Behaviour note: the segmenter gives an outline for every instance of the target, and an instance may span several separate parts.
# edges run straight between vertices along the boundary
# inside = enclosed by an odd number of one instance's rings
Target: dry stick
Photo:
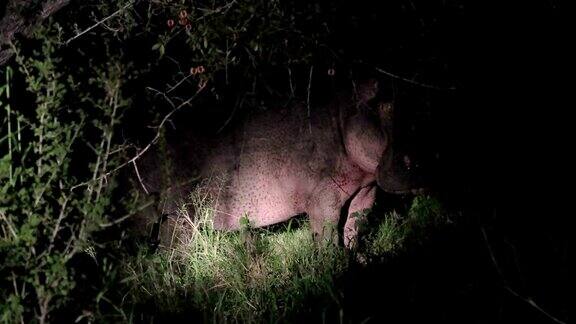
[[[118,106],[119,87],[119,83],[117,82],[114,88],[113,93],[110,99],[110,104],[113,108],[110,117],[110,129],[104,131],[105,135],[106,147],[104,158],[102,162],[102,172],[106,171],[108,164],[113,133],[114,119],[115,119]],[[96,200],[98,200],[100,196],[104,183],[107,180],[105,176],[99,182],[98,189],[96,193]]]
[[[100,228],[105,228],[116,225],[133,216],[138,212],[139,212],[145,209],[154,204],[153,200],[143,205],[136,210],[111,222],[99,224]]]
[[[10,220],[8,219],[4,213],[0,211],[0,219],[4,220],[9,231],[13,236],[15,240],[18,239],[18,236],[16,232],[15,231],[14,226]]]
[[[156,143],[160,136],[160,130],[168,120],[171,116],[183,107],[191,103],[197,96],[206,86],[205,82],[197,91],[194,95],[176,107],[173,102],[166,95],[166,94],[152,88],[147,89],[153,90],[163,95],[166,99],[174,108],[173,110],[166,115],[162,120],[160,124],[156,127],[158,130],[153,139],[139,152],[135,156],[129,160],[125,162],[108,172],[95,179],[78,184],[70,188],[70,191],[83,186],[89,185],[93,181],[99,180],[105,177],[107,177],[135,161],[139,158]]]
[[[230,52],[229,49],[229,41],[227,37],[226,42],[226,47],[225,64],[225,82],[226,86],[227,86],[229,82],[228,77],[228,61]]]
[[[308,115],[309,131],[312,136],[311,114],[310,101],[311,86],[313,71],[313,66],[311,66],[309,74],[309,79],[307,95],[307,105]]]
[[[143,189],[146,193],[147,194],[149,194],[149,192],[143,182],[141,177],[137,166],[136,161],[133,161],[132,163],[134,167],[137,177]]]
[[[134,1],[128,1],[128,3],[124,6],[109,16],[97,22],[93,25],[71,38],[67,40],[64,44],[67,45],[74,40],[90,31],[115,16],[124,11],[125,9],[134,4]]]
[[[230,122],[235,114],[238,108],[242,106],[244,102],[244,97],[240,98],[238,98],[238,99],[233,109],[233,110],[228,118],[220,128],[218,129],[217,134],[221,132]]]
[[[11,127],[11,119],[10,90],[10,86],[11,72],[10,67],[6,67],[6,78],[5,82],[6,86],[6,96],[7,102],[6,106],[7,116],[7,125],[8,133],[7,137],[8,141],[8,151],[9,171],[9,175],[10,183],[13,184],[13,172],[12,149],[12,136],[13,138]]]
[[[289,85],[291,93],[291,98],[294,98],[295,96],[295,94],[293,85],[292,80],[292,71],[290,67],[287,68],[288,72]]]
[[[16,297],[20,297],[18,292],[18,288],[16,280],[16,276],[14,272],[12,271],[11,270],[12,278],[12,282],[14,290]]]
[[[178,82],[173,86],[166,91],[166,95],[167,94],[171,92],[181,85],[184,82],[192,76],[192,75],[189,74]]]
[[[195,21],[205,18],[211,15],[221,13],[223,10],[225,15],[229,9],[238,1],[234,0],[230,2],[220,7],[213,9],[198,8],[199,12],[200,11],[206,12],[206,14],[196,19]]]
[[[42,112],[40,118],[40,132],[38,136],[39,136],[38,147],[37,151],[38,151],[37,169],[38,173],[38,178],[41,178],[42,174],[42,163],[43,149],[44,129],[44,122],[45,112]]]
[[[38,305],[40,312],[40,313],[37,317],[39,321],[40,324],[42,324],[46,323],[46,319],[48,314],[48,311],[49,303],[51,299],[51,295],[49,293],[47,296],[42,299],[38,299]],[[36,290],[38,295],[42,295],[38,293],[40,291],[39,290],[38,287]]]
[[[481,231],[485,242],[489,252],[492,262],[504,283],[504,288],[510,293],[514,296],[522,300],[533,307],[541,313],[543,314],[553,321],[560,324],[567,324],[552,315],[546,311],[541,307],[532,299],[528,297],[524,297],[511,288],[507,282],[498,264],[494,254],[491,246],[489,243],[485,229],[481,226]]]
[[[105,138],[102,138],[99,149],[94,151],[97,155],[96,163],[95,164],[93,173],[92,182],[95,182],[98,178],[98,171],[100,170],[100,166],[102,157],[102,153],[105,142]],[[94,189],[91,185],[88,190],[89,194],[89,198],[91,201]]]
[[[50,251],[53,249],[55,240],[60,229],[61,223],[65,215],[66,209],[67,204],[70,196],[66,196],[60,208],[60,212],[50,240],[49,246],[47,254],[50,254]]]
[[[400,80],[419,86],[426,88],[428,88],[438,90],[456,90],[456,87],[452,86],[453,87],[444,88],[428,84],[423,83],[416,81],[413,79],[408,79],[389,72],[377,67],[374,67],[375,70],[381,73]]]
[[[68,262],[75,254],[79,252],[80,249],[78,244],[72,244],[76,241],[80,239],[80,236],[78,236],[72,235],[69,239],[64,250],[64,255],[65,262]],[[83,230],[83,223],[81,226],[81,230]]]

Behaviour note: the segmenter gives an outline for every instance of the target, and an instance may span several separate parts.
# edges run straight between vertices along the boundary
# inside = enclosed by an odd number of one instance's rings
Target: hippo
[[[238,230],[245,216],[252,227],[262,227],[286,221],[298,215],[307,214],[315,238],[342,242],[346,248],[353,249],[357,244],[358,214],[372,208],[375,201],[377,186],[390,193],[401,194],[413,192],[416,188],[409,158],[395,151],[392,135],[394,106],[379,90],[378,81],[368,80],[353,86],[351,90],[337,95],[328,105],[310,107],[306,104],[297,104],[281,110],[271,109],[251,117],[224,136],[187,142],[178,140],[169,145],[175,159],[175,170],[180,183],[188,183],[187,178],[209,179],[208,191],[214,202],[213,225],[217,230]],[[140,181],[152,191],[157,190],[154,185],[162,181],[151,175],[159,166],[143,162]],[[186,195],[192,188],[184,185],[164,196],[172,200]],[[342,215],[346,215],[343,231],[339,235],[337,228]]]

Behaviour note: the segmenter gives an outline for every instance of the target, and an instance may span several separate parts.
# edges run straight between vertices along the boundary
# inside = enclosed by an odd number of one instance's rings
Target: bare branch
[[[95,28],[109,20],[125,10],[130,6],[134,4],[133,0],[132,1],[128,1],[128,3],[110,15],[100,20],[91,26],[69,39],[65,42],[65,45],[67,45],[74,40],[85,34]]]
[[[132,212],[117,219],[111,222],[99,224],[100,228],[105,228],[113,226],[118,224],[128,219],[133,216],[134,216],[139,212],[145,209],[154,204],[154,202],[147,202],[147,203],[141,206],[137,209],[132,211]]]
[[[0,212],[0,219],[4,221],[10,233],[13,235],[14,239],[17,239],[18,237],[18,236],[15,231],[15,227],[12,223],[11,220],[9,220],[3,212]]]
[[[504,283],[504,287],[509,293],[525,302],[553,321],[560,324],[566,324],[566,323],[553,316],[541,307],[531,298],[522,296],[513,289],[511,288],[503,274],[498,264],[494,254],[491,246],[489,243],[487,235],[483,226],[481,230],[484,240],[491,258],[492,262],[498,273]]]
[[[419,82],[413,79],[408,79],[395,74],[389,72],[377,67],[374,67],[375,70],[390,77],[401,80],[408,83],[416,85],[422,87],[437,90],[456,90],[456,87],[452,86],[453,87],[447,87],[445,88]]]
[[[67,195],[65,198],[64,196],[64,200],[60,207],[60,212],[50,240],[48,251],[47,253],[50,254],[50,251],[53,249],[55,240],[59,231],[60,231],[61,223],[65,216],[67,211],[66,208],[69,198]]]
[[[188,105],[203,91],[206,86],[206,82],[201,83],[196,93],[188,99],[183,102],[177,106],[163,93],[151,88],[147,88],[157,92],[165,97],[172,106],[173,110],[166,114],[160,123],[157,127],[157,131],[155,135],[151,141],[141,150],[132,158],[113,169],[103,174],[98,177],[91,180],[76,185],[70,188],[70,192],[80,187],[86,186],[94,182],[94,181],[98,181],[109,176],[137,160],[153,146],[159,139],[161,134],[161,130],[171,116],[182,108]]]
[[[311,91],[312,80],[313,72],[313,66],[311,66],[309,71],[309,75],[307,97],[307,108],[308,116],[309,130],[310,134],[312,134],[311,115],[310,99]]]
[[[132,161],[138,179],[140,184],[145,192],[147,193],[145,194],[149,194],[149,192],[143,182],[138,169],[136,161]]]

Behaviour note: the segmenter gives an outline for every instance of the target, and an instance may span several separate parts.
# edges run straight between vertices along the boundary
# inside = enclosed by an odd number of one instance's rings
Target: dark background
[[[568,246],[570,241],[568,204],[570,193],[567,177],[568,105],[565,74],[568,58],[568,28],[565,13],[557,2],[540,3],[505,7],[501,4],[479,8],[467,7],[464,23],[455,28],[456,37],[447,37],[447,52],[453,53],[452,46],[464,46],[463,56],[452,58],[464,78],[460,79],[465,89],[458,101],[461,105],[450,106],[440,124],[442,144],[448,155],[448,161],[441,162],[440,173],[445,200],[461,206],[463,218],[456,227],[434,233],[428,243],[413,250],[412,255],[383,268],[381,272],[394,279],[374,288],[374,293],[394,291],[382,297],[399,322],[416,322],[495,323],[550,323],[555,322],[527,302],[529,298],[556,318],[570,323],[568,257]],[[376,309],[379,301],[367,298]]]
[[[331,35],[328,44],[336,53],[320,48],[312,62],[318,71],[336,68],[336,79],[318,73],[313,84],[313,100],[321,104],[338,91],[352,78],[376,77],[393,84],[398,112],[397,128],[399,144],[421,160],[430,186],[451,213],[458,215],[454,224],[432,230],[422,241],[409,243],[406,251],[380,265],[366,268],[356,265],[339,283],[343,286],[345,320],[400,323],[554,323],[552,319],[534,306],[531,301],[556,318],[569,324],[572,314],[568,302],[570,277],[568,271],[572,191],[568,176],[570,168],[568,158],[573,148],[568,135],[573,99],[569,98],[568,48],[573,40],[568,24],[568,10],[561,1],[539,1],[515,3],[483,2],[481,6],[461,1],[398,0],[394,1],[319,1],[320,12],[332,11]],[[199,126],[209,129],[227,119],[238,95],[246,90],[240,74],[223,93],[222,99],[200,98],[200,105],[221,108],[200,112],[185,111],[174,119],[177,129]],[[123,137],[146,144],[151,135],[142,130],[151,123],[149,117],[135,110],[123,127]],[[147,40],[136,39],[125,42],[127,56],[137,62],[152,59],[144,53],[152,46]],[[276,77],[277,67],[268,67],[261,72],[268,76],[267,82],[279,93],[286,93],[285,77]],[[139,92],[143,84],[131,84],[135,105],[150,104],[149,98]],[[294,67],[296,83],[307,84],[308,66]],[[165,83],[168,67],[148,76],[151,85]],[[68,53],[70,64],[87,60]],[[379,68],[409,81],[378,72],[375,67]],[[239,117],[253,112],[247,108],[237,113]],[[87,39],[78,39],[76,47],[82,48]],[[381,204],[392,198],[380,194]],[[185,126],[178,121],[193,121]],[[307,310],[303,310],[302,317],[307,318]]]

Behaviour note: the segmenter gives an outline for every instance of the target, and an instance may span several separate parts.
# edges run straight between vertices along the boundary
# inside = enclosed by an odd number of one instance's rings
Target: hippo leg
[[[366,212],[373,207],[376,195],[376,186],[366,186],[368,187],[361,188],[351,201],[348,212],[348,216],[344,227],[343,236],[344,244],[347,249],[354,249],[357,244],[357,235],[359,225],[365,220]]]
[[[318,205],[311,208],[308,214],[313,235],[316,242],[328,242],[334,244],[338,244],[338,223],[340,215],[341,206],[331,203],[326,203],[326,200],[323,201]]]

